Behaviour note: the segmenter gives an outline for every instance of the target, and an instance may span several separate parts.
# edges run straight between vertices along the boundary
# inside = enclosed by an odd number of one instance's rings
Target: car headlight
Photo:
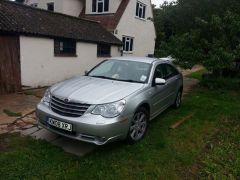
[[[51,96],[50,89],[47,89],[44,95],[44,96],[41,101],[45,104],[48,105],[49,105],[51,98]]]
[[[120,114],[123,110],[125,106],[126,102],[125,100],[123,100],[116,102],[107,104],[97,105],[92,112],[92,114],[96,115],[100,115],[107,118],[112,118],[117,116],[120,115]]]

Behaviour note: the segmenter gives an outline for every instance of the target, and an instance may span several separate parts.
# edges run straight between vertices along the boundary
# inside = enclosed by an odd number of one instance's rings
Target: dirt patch
[[[199,80],[195,79],[188,78],[184,77],[183,81],[184,85],[183,93],[184,95],[188,93],[195,87],[199,84]]]
[[[40,88],[36,89],[31,89],[25,90],[22,92],[18,94],[23,94],[29,96],[34,96],[38,98],[42,98],[47,88]]]
[[[7,95],[4,95],[0,96],[0,125],[4,125],[13,123],[16,119],[15,115],[17,115],[16,116],[21,114],[23,116],[34,110],[35,110],[37,104],[40,100],[40,98],[35,97],[37,96],[18,94],[11,94]],[[14,116],[10,116],[8,115],[13,115],[14,113]],[[20,114],[15,114],[17,113],[19,113]]]
[[[188,75],[194,72],[200,71],[201,70],[205,68],[201,65],[196,65],[191,69],[183,69],[179,67],[178,69],[181,71],[184,76]]]

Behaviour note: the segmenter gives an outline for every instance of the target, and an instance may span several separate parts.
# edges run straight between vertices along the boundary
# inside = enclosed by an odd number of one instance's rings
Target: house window
[[[134,38],[133,37],[129,37],[123,36],[123,51],[126,52],[132,52],[133,50],[133,44]]]
[[[37,8],[38,6],[38,4],[36,3],[30,4],[31,7],[33,7]]]
[[[54,11],[54,3],[47,3],[47,10],[52,11]]]
[[[107,44],[98,44],[97,49],[97,56],[100,57],[110,57],[111,55],[111,46]]]
[[[76,56],[76,42],[75,40],[63,39],[55,39],[54,42],[54,52],[55,56]]]
[[[109,10],[109,0],[92,0],[92,12],[102,13],[103,12],[108,12]]]
[[[138,1],[136,7],[136,17],[140,18],[145,19],[146,9],[146,5]]]

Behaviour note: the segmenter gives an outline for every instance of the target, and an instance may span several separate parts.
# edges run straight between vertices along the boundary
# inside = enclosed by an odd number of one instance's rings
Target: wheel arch
[[[142,102],[142,104],[141,102],[137,108],[136,107],[135,113],[136,113],[138,109],[143,107],[144,108],[147,110],[148,114],[148,118],[150,118],[151,108],[149,103],[147,102]]]

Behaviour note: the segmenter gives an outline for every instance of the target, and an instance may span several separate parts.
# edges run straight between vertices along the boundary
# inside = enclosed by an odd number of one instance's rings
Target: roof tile
[[[101,43],[107,43],[111,44],[122,45],[122,42],[118,39],[112,34],[107,31],[102,25],[96,22],[83,19],[75,17],[40,9],[35,8],[24,5],[18,3],[0,0],[0,32],[9,32],[37,36],[42,36],[56,38],[66,38],[75,39],[81,41]]]

